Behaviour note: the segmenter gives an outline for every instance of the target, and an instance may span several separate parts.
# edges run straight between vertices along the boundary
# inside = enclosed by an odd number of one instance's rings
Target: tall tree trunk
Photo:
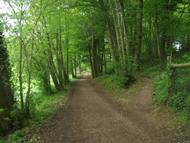
[[[95,36],[94,29],[92,31],[92,65],[94,73],[94,77],[93,75],[94,78],[98,77],[97,68],[97,60],[96,62],[97,58],[96,51]]]
[[[149,46],[148,53],[151,54],[152,54],[152,33],[151,35],[152,31],[151,33],[152,29],[152,25],[151,16],[149,22],[148,20],[149,28],[149,33],[148,31],[149,35]]]
[[[109,17],[108,11],[105,5],[103,0],[99,0],[99,2],[102,8],[105,13],[106,17],[107,15],[106,22],[106,27],[108,35],[109,46],[110,48],[111,56],[109,56],[113,58],[113,64],[114,70],[116,74],[118,73],[117,70],[116,64],[118,60],[117,59],[117,53],[114,48],[114,41],[111,28],[110,26]]]
[[[65,85],[66,84],[70,83],[69,82],[69,69],[68,71],[69,67],[69,52],[68,54],[69,46],[69,40],[68,36],[69,28],[66,27],[66,38],[65,36],[66,40],[66,67],[65,69],[65,64],[64,63],[62,49],[61,52],[61,57],[63,72]],[[60,42],[62,38],[61,39],[61,34],[60,35]],[[61,31],[60,29],[60,34],[61,32]]]
[[[43,82],[43,86],[45,93],[49,94],[53,93],[52,88],[51,90],[50,76],[48,71],[45,71],[43,75],[42,76]]]
[[[121,47],[120,40],[120,36],[117,23],[116,20],[116,16],[114,8],[112,2],[112,0],[109,0],[110,7],[112,12],[114,24],[115,30],[116,31],[117,45],[120,57],[120,59],[123,59]]]
[[[23,52],[23,45],[21,37],[20,39],[20,51],[19,66],[19,83],[20,91],[21,105],[21,109],[24,109],[24,105],[23,92],[23,87],[22,72],[22,63],[23,65],[22,60],[23,56],[22,58],[23,54],[22,56]]]
[[[125,20],[125,16],[124,7],[123,0],[120,0],[121,11],[122,15],[122,19],[124,32],[125,37],[126,49],[128,58],[130,55],[131,57],[130,46],[127,33],[127,25]]]
[[[162,54],[160,44],[160,35],[158,27],[158,19],[157,21],[158,17],[157,10],[157,5],[156,7],[156,11],[155,20],[156,30],[157,44],[157,49],[160,62],[162,59]]]
[[[77,76],[77,64],[76,60],[76,56],[75,54],[74,65],[75,77]]]
[[[190,44],[189,40],[190,42],[190,38],[189,34],[188,33],[187,38],[186,42],[187,40],[186,45],[186,49],[189,49]]]
[[[110,47],[109,45],[111,53],[111,55],[113,59],[113,64],[114,70],[116,74],[118,73],[117,70],[116,64],[117,62],[116,57],[114,53],[114,49],[112,36],[110,26],[109,28],[109,24],[107,24],[108,38]]]
[[[82,72],[81,62],[80,55],[79,57],[79,74],[83,73]]]
[[[135,57],[134,61],[136,65],[137,63],[137,69],[141,68],[140,67],[140,61],[141,47],[142,31],[142,21],[143,11],[142,13],[143,7],[143,0],[138,0],[138,3],[139,11],[137,15],[137,29],[136,44],[135,53]]]
[[[61,91],[62,89],[62,88],[59,83],[57,79],[58,76],[59,78],[58,73],[55,66],[53,59],[53,57],[51,51],[49,51],[49,61],[50,65],[48,66],[50,66],[52,78],[55,86],[58,91]]]
[[[52,70],[51,71],[50,70],[51,76],[53,80],[53,82],[57,91],[61,91],[61,89],[58,82],[55,72]]]
[[[76,76],[74,72],[73,60],[71,60],[71,73],[73,78],[76,78]]]
[[[68,83],[69,81],[69,47],[68,46],[69,40],[67,38],[66,42],[67,44],[66,49],[67,61],[66,66],[67,70],[66,72],[67,78]]]
[[[63,67],[61,58],[62,56],[60,52],[61,51],[60,48],[60,43],[58,33],[57,31],[56,35],[55,39],[56,37],[56,52],[55,50],[56,54],[57,63],[58,71],[58,76],[60,88],[63,89],[63,78],[62,69]]]
[[[28,77],[28,86],[27,93],[25,101],[25,114],[26,118],[29,118],[30,116],[30,112],[29,114],[30,108],[30,98],[31,84],[31,78],[32,68],[32,64],[33,52],[32,54],[34,46],[34,41],[33,34],[34,36],[34,31],[33,29],[32,40],[32,46],[30,56],[29,58],[27,55],[26,59],[27,57],[27,63]]]
[[[126,68],[126,55],[125,50],[124,39],[122,26],[120,18],[120,14],[119,7],[117,1],[118,0],[114,0],[115,2],[117,14],[118,27],[120,36],[121,44],[122,49],[121,47],[122,55],[123,59],[121,60],[123,60],[124,68]]]
[[[91,46],[89,45],[88,47],[89,51],[89,60],[91,68],[91,75],[93,79],[94,77],[94,71],[92,61],[92,57],[91,50]]]

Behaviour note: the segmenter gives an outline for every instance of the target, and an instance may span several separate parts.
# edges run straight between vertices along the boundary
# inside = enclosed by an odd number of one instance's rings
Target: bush
[[[155,103],[159,103],[161,104],[163,103],[167,103],[168,99],[169,99],[168,94],[168,76],[167,72],[163,72],[163,73],[156,77],[153,84],[154,92],[153,102]]]
[[[7,143],[22,143],[24,140],[24,132],[19,130],[17,131],[12,134],[8,136]]]
[[[184,77],[177,80],[176,78],[175,87],[175,92],[177,92],[170,95],[168,95],[168,77],[167,72],[163,72],[163,73],[156,77],[153,84],[154,91],[153,102],[156,103],[168,105],[174,109],[174,111],[178,112],[184,117],[182,117],[185,122],[190,120],[190,93],[188,88],[186,88],[187,84],[188,81],[189,83],[188,77]],[[178,74],[180,74],[179,72]],[[184,82],[181,82],[182,81]]]

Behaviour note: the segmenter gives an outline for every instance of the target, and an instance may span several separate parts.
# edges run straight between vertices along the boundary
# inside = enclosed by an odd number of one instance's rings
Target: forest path
[[[42,143],[156,143],[167,142],[167,140],[162,139],[164,136],[165,129],[159,126],[156,122],[156,120],[152,110],[151,99],[151,86],[152,80],[146,78],[142,79],[143,85],[138,91],[130,105],[124,110],[120,108],[113,102],[109,98],[106,97],[104,92],[91,82],[89,73],[84,73],[72,86],[72,94],[69,100],[67,105],[64,109],[57,113],[53,120],[53,125],[45,128],[41,130],[41,139],[40,139]]]

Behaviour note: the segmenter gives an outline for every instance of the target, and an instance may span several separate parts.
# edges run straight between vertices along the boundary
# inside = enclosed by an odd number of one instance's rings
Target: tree
[[[142,21],[143,11],[142,13],[143,5],[143,0],[138,0],[138,3],[139,11],[137,15],[137,31],[136,44],[135,53],[135,57],[134,61],[136,65],[137,64],[138,69],[139,69],[139,65],[141,63],[139,63],[140,61],[141,47],[142,31]]]
[[[6,46],[4,42],[4,40],[2,32],[2,24],[0,20],[0,100],[0,131],[1,129],[6,130],[10,130],[11,126],[10,117],[10,112],[12,111],[14,102],[13,91],[12,92],[10,77],[11,79],[11,69],[9,61],[8,54]]]

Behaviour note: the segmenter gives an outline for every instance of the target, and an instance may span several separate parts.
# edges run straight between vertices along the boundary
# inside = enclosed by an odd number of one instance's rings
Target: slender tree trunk
[[[29,64],[27,60],[28,65],[27,63],[28,71],[28,88],[26,97],[25,102],[25,109],[26,117],[29,118],[30,116],[30,112],[29,114],[30,108],[30,98],[31,84],[31,80],[32,66],[32,61],[33,55],[32,51],[33,53],[34,43],[34,38],[32,38],[32,46],[30,55],[30,59],[27,55],[26,59],[27,58],[28,61],[29,59]],[[33,29],[33,33],[32,36],[34,34],[34,30]]]
[[[109,46],[110,48],[111,56],[109,56],[113,58],[113,64],[114,70],[117,75],[117,72],[118,74],[116,65],[117,59],[117,52],[115,52],[114,47],[114,41],[111,28],[110,25],[109,19],[108,14],[109,16],[108,11],[105,5],[103,0],[99,0],[99,2],[103,10],[107,16],[106,21],[106,27],[108,35]]]
[[[52,88],[51,90],[50,76],[48,71],[45,71],[42,78],[43,80],[43,85],[45,93],[49,94],[53,93]]]
[[[68,84],[69,82],[69,69],[68,71],[69,67],[69,40],[68,35],[69,29],[70,28],[66,27],[66,34],[65,39],[66,37],[65,41],[66,39],[66,67],[65,69],[65,64],[64,63],[62,50],[61,49],[62,60],[61,58],[62,64],[63,72],[65,84]],[[60,34],[60,41],[62,39]],[[61,34],[61,31],[60,32]]]
[[[79,74],[83,73],[82,72],[81,62],[80,55],[79,57]]]
[[[102,38],[101,47],[101,68],[100,73],[103,73],[103,70],[104,66],[103,68],[104,64],[104,60],[105,48],[104,35],[104,33],[102,37],[101,40]]]
[[[56,54],[57,63],[58,71],[58,76],[60,88],[63,89],[63,76],[62,71],[63,67],[61,58],[62,56],[60,52],[61,51],[60,48],[60,43],[58,33],[56,33],[56,38],[55,36],[56,40],[56,52],[55,50]]]
[[[121,48],[122,54],[123,59],[124,67],[126,67],[126,57],[125,48],[123,34],[122,26],[120,18],[120,14],[119,7],[117,1],[118,0],[114,0],[115,2],[117,12],[117,16],[118,26],[120,36],[121,44],[122,50]]]
[[[138,3],[139,11],[137,15],[137,33],[136,42],[135,57],[135,64],[137,64],[137,69],[141,68],[139,67],[140,61],[141,47],[142,32],[142,21],[143,11],[142,13],[143,7],[143,0],[138,0]]]
[[[148,26],[147,28],[145,24],[145,28],[144,32],[145,30],[144,35],[144,39],[146,43],[147,51],[150,56],[152,54],[152,50],[151,43],[152,42],[151,39],[151,35],[148,34],[150,34],[148,30],[147,32],[146,29],[148,29]]]
[[[149,46],[148,53],[151,54],[152,54],[152,33],[151,35],[152,28],[152,24],[151,17],[148,23],[149,25],[149,33],[148,31],[149,35]]]
[[[71,73],[73,78],[76,78],[76,76],[74,72],[73,60],[71,60]]]
[[[54,63],[53,58],[51,51],[49,51],[49,59],[51,72],[52,78],[54,82],[54,84],[57,90],[60,91],[62,90],[59,83],[57,79],[58,76],[59,78],[59,76]]]
[[[190,42],[190,37],[188,33],[187,38],[186,49],[189,49],[190,45],[189,42],[190,44],[189,40]]]
[[[94,29],[92,32],[92,65],[94,73],[94,77],[93,75],[94,78],[98,77],[97,68],[97,63],[96,59],[97,61],[96,50],[95,38]]]
[[[92,61],[92,57],[91,50],[91,46],[89,45],[88,47],[89,51],[89,58],[91,69],[91,73],[93,79],[94,77],[94,71]]]
[[[77,64],[76,60],[76,56],[75,54],[74,65],[75,77],[77,76]]]
[[[22,60],[23,56],[22,58],[23,54],[22,56],[23,51],[22,53],[23,49],[23,45],[21,37],[20,39],[20,52],[19,67],[19,83],[20,91],[21,105],[21,109],[24,109],[24,105],[23,92],[23,87],[22,72]]]
[[[112,39],[111,30],[109,26],[109,24],[107,24],[108,38],[110,47],[111,55],[113,59],[113,64],[115,73],[117,74],[117,68],[115,67],[117,62],[114,52],[113,42]]]
[[[116,16],[114,8],[112,2],[112,0],[109,0],[110,7],[112,12],[114,24],[115,30],[116,31],[117,45],[120,57],[120,59],[123,59],[122,53],[121,49],[120,38],[119,32],[116,20]]]
[[[67,75],[67,81],[69,81],[69,51],[68,42],[68,38],[66,42],[67,42],[66,50],[67,56],[67,65],[66,63],[67,69],[66,73]]]
[[[157,49],[160,62],[162,60],[162,56],[160,44],[160,36],[158,27],[158,23],[157,18],[158,18],[157,13],[157,8],[156,6],[156,11],[155,20],[156,30],[157,44]]]
[[[126,48],[125,46],[127,53],[128,58],[130,55],[131,57],[130,46],[127,34],[127,25],[125,20],[125,16],[124,7],[123,0],[120,0],[121,11],[122,15],[122,19],[124,32],[125,38]]]
[[[56,90],[60,91],[61,90],[55,73],[52,69],[52,71],[50,71],[52,79],[53,79],[53,82],[55,86]]]

